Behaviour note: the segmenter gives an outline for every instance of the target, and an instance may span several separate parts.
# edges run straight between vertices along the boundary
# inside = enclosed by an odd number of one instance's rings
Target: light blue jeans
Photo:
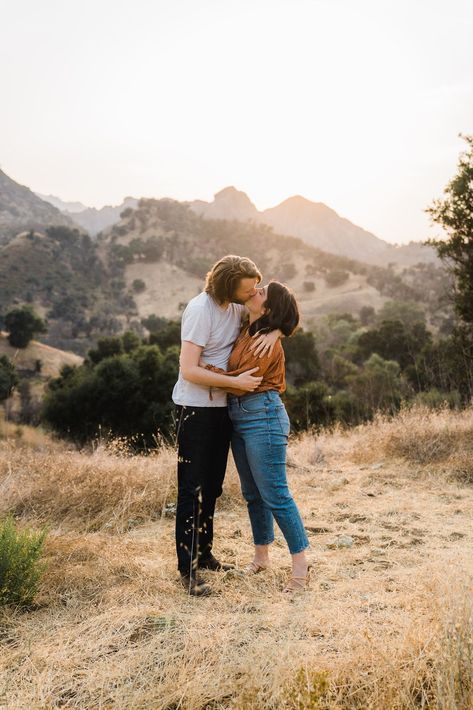
[[[288,437],[290,428],[289,419],[278,392],[272,390],[267,392],[247,394],[241,397],[228,395],[228,409],[233,428],[231,444],[234,458],[240,479],[242,492],[247,504],[255,545],[267,545],[274,541],[273,516],[284,536],[291,554],[299,553],[310,546],[299,511],[289,490],[286,475],[286,453]]]

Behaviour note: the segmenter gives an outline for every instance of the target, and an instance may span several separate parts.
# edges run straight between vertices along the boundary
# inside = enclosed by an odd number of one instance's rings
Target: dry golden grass
[[[35,609],[24,612],[5,608],[0,614],[0,705],[9,708],[173,708],[198,709],[297,708],[397,710],[420,708],[465,709],[473,707],[473,559],[473,488],[451,477],[447,462],[458,459],[473,433],[472,411],[459,414],[407,411],[391,422],[383,420],[351,432],[338,431],[316,438],[309,433],[290,442],[289,469],[290,484],[308,527],[315,567],[309,590],[291,602],[280,593],[290,567],[284,541],[278,536],[273,549],[273,571],[247,579],[235,573],[207,573],[215,592],[207,599],[187,598],[177,579],[173,540],[174,452],[165,448],[154,456],[129,458],[101,449],[88,456],[51,443],[36,450],[11,440],[0,442],[0,489],[2,512],[12,511],[29,524],[48,522],[50,529],[45,554],[48,565]],[[231,463],[216,520],[216,554],[241,566],[250,559],[252,548],[246,512],[240,498],[235,470]],[[326,546],[340,534],[352,536],[351,549]],[[415,431],[425,434],[424,445]]]
[[[170,449],[164,448],[156,455],[132,457],[112,453],[101,446],[89,455],[59,446],[40,450],[18,446],[14,439],[4,443],[4,455],[0,461],[0,480],[4,480],[0,506],[0,515],[9,512],[22,517],[79,531],[107,530],[111,533],[120,532],[152,519],[158,519],[165,511],[166,502],[175,499],[174,456]]]
[[[30,447],[37,449],[50,446],[50,439],[44,430],[39,427],[35,427],[19,424],[5,420],[3,410],[0,408],[0,440],[15,442],[15,444]]]

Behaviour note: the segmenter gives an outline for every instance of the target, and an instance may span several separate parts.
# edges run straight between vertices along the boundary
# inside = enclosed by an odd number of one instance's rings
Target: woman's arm
[[[260,381],[264,380],[264,375],[273,368],[283,355],[282,347],[279,345],[276,352],[262,359],[258,359],[252,351],[248,348],[242,355],[240,361],[240,367],[234,370],[226,371],[210,364],[205,364],[202,360],[199,365],[207,370],[215,373],[227,375],[233,378],[232,386],[224,386],[225,392],[239,396],[246,393],[240,389],[237,389],[235,380],[238,380],[242,373],[247,371],[251,368],[252,373],[256,368]]]
[[[251,392],[258,387],[262,379],[261,376],[252,375],[258,370],[258,367],[247,368],[235,377],[210,371],[199,366],[199,361],[203,348],[189,341],[183,341],[182,344],[180,358],[180,367],[183,378],[196,384],[224,388],[237,385],[238,389],[244,392]]]
[[[256,333],[253,337],[254,341],[249,349],[251,350],[256,357],[263,358],[266,354],[269,358],[272,354],[275,346],[279,339],[285,337],[281,330],[277,329],[265,334],[260,334]]]

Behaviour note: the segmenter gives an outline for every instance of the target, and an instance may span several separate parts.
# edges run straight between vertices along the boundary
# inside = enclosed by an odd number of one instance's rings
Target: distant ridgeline
[[[179,319],[184,305],[201,290],[203,278],[212,264],[225,253],[242,254],[254,259],[262,271],[265,280],[276,279],[286,282],[295,292],[300,302],[303,326],[313,330],[319,321],[331,313],[347,313],[356,316],[364,309],[379,311],[387,300],[413,301],[423,306],[430,325],[439,330],[450,318],[450,307],[445,297],[447,280],[445,272],[422,246],[406,247],[409,259],[425,253],[425,259],[410,267],[375,265],[317,248],[314,244],[321,244],[334,250],[365,255],[368,260],[398,256],[402,252],[342,218],[327,206],[298,197],[292,198],[265,212],[258,212],[247,196],[233,188],[222,190],[212,203],[199,202],[183,203],[168,199],[129,199],[117,222],[91,239],[81,226],[73,223],[74,214],[66,209],[71,205],[48,197],[67,210],[61,211],[0,171],[0,317],[12,306],[29,302],[48,323],[48,332],[44,340],[51,345],[84,355],[99,336],[112,335],[131,330],[141,336],[146,333],[142,321],[152,316]],[[279,235],[274,230],[299,233],[300,237]],[[112,219],[110,210],[99,218]]]
[[[30,189],[17,183],[0,170],[0,245],[7,242],[21,231],[61,225],[75,226],[72,220],[52,205],[36,196]]]

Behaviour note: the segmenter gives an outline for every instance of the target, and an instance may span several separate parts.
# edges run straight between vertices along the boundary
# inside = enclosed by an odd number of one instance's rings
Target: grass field
[[[207,573],[215,594],[205,599],[188,598],[178,582],[174,553],[175,452],[167,447],[148,457],[128,457],[120,443],[81,453],[26,429],[21,433],[2,427],[0,445],[0,515],[12,512],[20,525],[49,527],[45,556],[47,567],[35,607],[25,611],[9,608],[0,611],[0,708],[163,708],[170,709],[267,708],[377,709],[438,708],[444,710],[473,708],[473,487],[473,408],[459,414],[415,409],[390,422],[382,419],[347,433],[307,434],[290,442],[288,475],[308,530],[314,567],[309,590],[291,601],[280,593],[289,572],[289,558],[281,535],[274,545],[272,571],[248,578],[235,573]],[[240,567],[252,559],[249,526],[232,462],[216,519],[215,555]],[[351,538],[351,547],[339,547],[341,534]]]

